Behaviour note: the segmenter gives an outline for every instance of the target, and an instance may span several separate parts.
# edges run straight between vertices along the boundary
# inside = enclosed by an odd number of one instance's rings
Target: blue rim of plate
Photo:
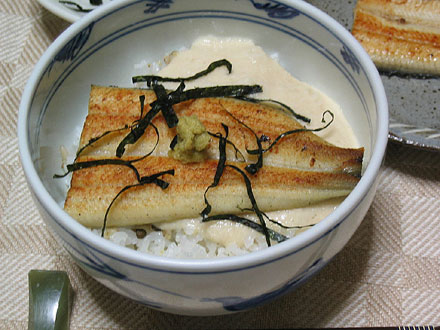
[[[84,13],[71,9],[66,6],[62,4],[57,0],[37,0],[37,2],[47,10],[58,17],[62,18],[68,22],[73,23],[82,18],[86,13]]]

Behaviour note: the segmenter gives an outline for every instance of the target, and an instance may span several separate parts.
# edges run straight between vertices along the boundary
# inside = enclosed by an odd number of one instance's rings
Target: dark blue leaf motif
[[[55,62],[59,62],[72,61],[79,53],[89,38],[94,26],[94,22],[93,22],[80,32],[62,48],[54,58],[51,63],[49,67],[49,73]]]
[[[351,66],[352,70],[358,74],[360,73],[360,64],[358,60],[354,55],[353,52],[344,45],[340,52],[344,60],[347,64]]]
[[[157,287],[128,277],[124,274],[118,271],[107,264],[102,260],[89,248],[85,247],[87,254],[84,253],[72,245],[66,242],[71,249],[75,251],[75,253],[70,253],[73,259],[81,266],[86,269],[90,269],[101,274],[118,279],[123,281],[130,282],[143,286],[147,287],[153,290],[177,297],[193,300],[194,298],[181,294]],[[154,308],[161,308],[164,307],[159,304],[149,300],[145,300],[144,297],[134,297],[136,296],[133,292],[132,296],[134,299],[144,304]],[[120,287],[122,291],[126,291],[128,288],[121,286]],[[117,281],[112,283],[117,286],[119,285]],[[76,239],[79,239],[75,236],[72,236]]]
[[[94,254],[87,248],[88,253],[90,253],[93,258],[87,256],[83,254],[82,255],[87,261],[80,260],[76,256],[72,254],[72,255],[76,262],[84,268],[88,268],[105,275],[117,278],[118,279],[131,282],[136,282],[130,280],[123,274],[117,271],[108,265],[103,262]],[[147,300],[143,298],[137,298],[138,301],[147,306],[153,308],[160,309],[164,307],[152,301]],[[122,292],[123,291],[128,289],[118,284],[118,282],[113,282],[113,284],[120,288]],[[136,298],[136,294],[133,292],[131,296]]]
[[[162,9],[166,9],[170,8],[170,4],[174,3],[173,2],[173,0],[147,0],[146,7],[148,8],[144,10],[144,13],[148,14],[151,13],[153,14],[157,12],[157,10]]]
[[[142,292],[136,291],[136,289],[132,289],[126,286],[121,284],[121,282],[117,281],[115,281],[111,283],[116,287],[122,292],[125,292],[126,295],[140,303],[148,307],[158,309],[163,309],[167,305],[163,305],[148,299],[142,296]]]
[[[223,304],[224,309],[228,311],[241,311],[256,307],[275,298],[279,296],[287,293],[309,278],[324,266],[324,263],[322,259],[319,259],[307,269],[295,277],[279,288],[273,291],[251,298],[234,297],[234,296],[227,297],[223,297],[212,299],[206,298],[201,301],[214,301]]]
[[[82,253],[82,257],[86,259],[86,261],[78,259],[72,254],[74,257],[77,263],[81,265],[86,268],[92,269],[95,271],[109,276],[119,278],[117,279],[127,280],[127,277],[123,274],[117,271],[105,263],[100,259],[89,249],[87,249],[88,253],[92,256],[90,257]]]
[[[299,11],[291,7],[289,7],[283,4],[277,3],[273,3],[269,1],[263,2],[258,2],[254,0],[250,0],[250,1],[256,9],[262,10],[266,11],[269,17],[277,19],[290,19],[295,17],[299,15]]]

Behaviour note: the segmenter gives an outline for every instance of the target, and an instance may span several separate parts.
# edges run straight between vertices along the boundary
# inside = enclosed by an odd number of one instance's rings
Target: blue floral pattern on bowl
[[[173,0],[148,0],[145,5],[148,8],[144,10],[144,13],[149,14],[154,14],[160,9],[169,9],[171,4],[173,3]]]
[[[284,4],[282,4],[277,1],[265,1],[249,0],[253,5],[257,9],[267,11],[268,17],[276,19],[290,19],[297,16],[301,13],[294,8],[291,7]]]
[[[93,29],[94,23],[92,23],[78,33],[75,37],[71,39],[71,41],[64,46],[61,50],[54,58],[50,66],[49,67],[49,73],[55,62],[73,61],[80,52],[87,42]]]
[[[259,306],[276,298],[286,294],[294,289],[300,285],[304,282],[308,280],[322,268],[323,268],[326,263],[322,259],[318,259],[310,266],[305,270],[285,283],[285,284],[274,290],[251,298],[233,297],[225,297],[210,299],[206,299],[206,301],[214,301],[218,302],[222,304],[225,310],[234,312],[238,311],[242,311],[254,308]]]

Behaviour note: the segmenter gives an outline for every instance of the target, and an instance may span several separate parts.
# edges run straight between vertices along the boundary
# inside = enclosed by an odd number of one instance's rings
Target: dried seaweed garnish
[[[59,0],[59,3],[75,7],[77,11],[87,13],[92,11],[94,9],[86,9],[81,6],[81,5],[74,1]]]
[[[151,224],[151,227],[153,231],[162,232],[163,230],[162,229],[158,227],[153,224]]]
[[[266,234],[265,233],[263,226],[249,219],[232,214],[220,214],[218,215],[208,216],[201,221],[205,222],[223,220],[227,220],[239,223],[252,229],[262,234]],[[280,243],[289,239],[288,237],[269,228],[266,228],[270,238],[271,239],[279,243]]]
[[[151,123],[152,119],[158,114],[161,109],[158,102],[156,106],[152,107],[143,118],[139,119],[132,129],[129,134],[124,137],[124,138],[119,144],[116,151],[116,156],[120,159],[125,151],[125,146],[128,144],[134,144],[144,133],[147,128]]]
[[[87,148],[102,138],[112,133],[118,132],[129,129],[129,127],[130,126],[126,125],[123,127],[118,129],[112,130],[107,131],[103,133],[102,134],[92,138],[83,146],[77,151],[75,159],[77,159],[82,152]]]
[[[141,95],[139,96],[140,104],[140,114],[139,119],[134,122],[134,123],[142,119],[143,118],[143,114],[145,106],[145,95]]]
[[[151,123],[150,125],[152,126],[155,131],[157,139],[156,137],[156,141],[155,144],[153,147],[148,153],[141,157],[130,161],[133,163],[140,161],[151,155],[155,150],[159,142],[160,136],[158,129],[155,125]]]
[[[226,161],[226,149],[227,139],[229,132],[228,126],[222,123],[222,126],[225,132],[225,137],[220,133],[214,135],[219,138],[219,159],[217,165],[216,171],[213,182],[210,186],[207,187],[204,193],[204,199],[206,207],[201,213],[202,219],[205,219],[211,211],[212,208],[210,204],[207,199],[207,192],[212,188],[217,186],[223,173],[225,167]]]
[[[246,173],[236,166],[226,163],[227,158],[226,155],[226,151],[227,139],[229,131],[228,126],[222,123],[222,126],[225,132],[225,137],[220,132],[216,135],[219,139],[219,159],[214,177],[213,183],[209,186],[207,188],[204,193],[205,208],[201,211],[202,220],[209,218],[208,216],[212,208],[206,196],[209,189],[217,186],[223,173],[225,168],[229,167],[241,174],[245,183],[247,191],[247,194],[251,203],[253,212],[256,214],[260,221],[261,227],[262,232],[265,236],[268,246],[271,246],[270,239],[270,235],[268,229],[264,220],[263,215],[258,206],[255,198],[253,193],[252,186],[251,182]]]
[[[168,103],[168,95],[163,85],[153,84],[153,89],[155,93],[157,98],[156,103],[157,101],[160,105],[163,116],[164,117],[168,127],[172,128],[176,126],[179,120],[171,104]]]
[[[238,161],[240,155],[240,158],[241,156],[243,163],[245,160],[245,158],[243,154],[235,145],[232,141],[228,140],[226,141],[227,145],[229,145],[234,149],[235,153],[235,157]],[[215,138],[219,138],[219,133],[215,134],[211,132],[207,132],[210,136]],[[174,138],[172,142],[170,145],[170,148],[172,144],[173,145]]]
[[[288,131],[285,132],[276,137],[272,143],[266,148],[262,150],[263,153],[267,152],[283,138],[290,135],[302,132],[318,132],[323,130],[330,126],[334,120],[334,114],[329,110],[327,110],[323,113],[321,122],[326,124],[325,125],[318,128],[310,129],[306,128],[296,129]],[[255,150],[248,150],[246,151],[250,154],[257,154],[261,151],[257,149]],[[326,123],[325,118],[325,114],[330,114],[331,118],[331,120],[330,121]]]
[[[304,122],[309,123],[311,122],[311,119],[303,115],[299,114],[290,107],[287,105],[279,101],[271,99],[260,99],[249,97],[243,96],[245,97],[237,97],[237,99],[254,103],[264,104],[265,103],[273,103],[279,106],[284,110],[291,114],[295,118]]]
[[[234,97],[257,93],[263,91],[260,85],[230,85],[200,88],[196,88],[184,91],[184,85],[183,81],[176,90],[167,95],[168,99],[166,103],[167,106],[171,106],[175,104],[194,99],[213,97]],[[164,102],[158,102],[157,100],[150,103],[150,110],[143,118],[138,121],[129,134],[127,134],[117,147],[116,154],[118,158],[122,157],[125,151],[126,145],[133,144],[144,134],[145,130],[151,123],[153,119],[162,109],[164,105]]]
[[[94,8],[87,9],[82,7],[78,2],[74,1],[63,0],[59,0],[60,5],[61,4],[64,4],[69,6],[73,6],[77,11],[85,13],[91,12],[93,9]],[[103,1],[101,0],[89,0],[90,5],[95,6],[99,6],[103,4]]]
[[[190,89],[179,93],[175,92],[170,93],[169,95],[173,103],[174,104],[182,102],[193,99],[217,97],[239,97],[262,92],[262,87],[259,85],[222,85],[218,86]]]
[[[148,87],[151,87],[151,85],[155,85],[159,82],[183,82],[188,81],[195,80],[203,76],[208,74],[216,69],[216,68],[225,66],[230,74],[232,70],[232,64],[225,59],[221,59],[223,60],[218,60],[211,63],[206,69],[199,72],[192,76],[184,78],[176,78],[164,77],[153,75],[148,75],[136,76],[132,77],[132,82],[135,83],[142,82],[146,82]]]
[[[231,168],[233,169],[242,175],[244,181],[246,186],[248,196],[250,200],[252,207],[253,210],[259,219],[264,234],[266,239],[267,244],[270,248],[271,244],[270,241],[270,237],[267,226],[264,220],[263,215],[258,206],[255,198],[253,193],[251,181],[250,180],[246,173],[236,166],[235,165],[227,164],[226,166]]]
[[[246,124],[244,122],[237,118],[231,113],[223,106],[222,105],[223,110],[229,114],[232,118],[251,132],[254,136],[258,147],[257,151],[258,157],[257,162],[252,164],[248,164],[245,168],[246,171],[251,174],[255,174],[259,171],[258,170],[262,168],[263,164],[263,150],[262,145],[261,143],[263,138],[259,138],[253,129]]]
[[[159,178],[160,177],[167,174],[174,175],[174,169],[168,170],[156,173],[149,176],[144,176],[139,178],[137,183],[132,185],[128,185],[123,188],[118,192],[109,205],[106,210],[103,222],[103,226],[101,232],[101,237],[104,237],[104,235],[107,223],[108,215],[112,206],[119,196],[123,194],[126,191],[132,188],[141,186],[153,183],[160,187],[160,188],[165,189],[169,186],[169,183]]]
[[[77,162],[67,165],[67,172],[61,175],[57,174],[54,175],[53,178],[62,178],[68,175],[69,173],[88,168],[105,165],[112,165],[125,166],[131,169],[135,174],[137,179],[140,180],[140,176],[138,171],[134,165],[132,165],[132,161],[128,160],[118,159],[112,159],[102,159],[87,161]]]
[[[314,224],[308,225],[303,225],[291,226],[287,226],[277,221],[272,219],[264,212],[262,212],[263,216],[267,218],[271,223],[273,223],[278,226],[285,229],[301,229],[314,226]]]
[[[143,116],[144,109],[145,103],[145,95],[141,95],[139,96],[140,106],[140,117],[131,124],[131,126],[127,125],[121,128],[116,129],[107,131],[97,136],[92,138],[83,146],[77,151],[75,159],[76,160],[83,151],[102,138],[112,133],[118,132],[129,129],[131,127],[137,123]],[[158,130],[156,129],[157,137],[158,135]],[[156,144],[156,146],[158,142],[157,140]]]
[[[261,212],[266,219],[270,222],[282,228],[287,229],[301,229],[314,226],[314,224],[309,225],[305,225],[289,226],[283,224],[277,221],[270,218],[265,212],[261,211]],[[245,211],[249,212],[253,211],[253,210],[249,208],[245,208],[240,210],[243,212],[245,212]]]
[[[157,137],[156,142],[151,151],[144,155],[138,158],[130,160],[126,160],[115,158],[117,159],[111,158],[101,159],[88,161],[76,162],[67,165],[67,172],[61,175],[55,174],[52,178],[62,178],[68,175],[69,173],[80,170],[93,167],[107,165],[114,165],[125,166],[131,169],[135,174],[138,181],[142,180],[137,169],[133,164],[134,163],[142,160],[149,156],[153,153],[157,146],[159,141],[159,131],[155,125],[151,124],[155,131]]]
[[[170,149],[173,150],[175,149],[173,148],[177,145],[178,141],[178,137],[179,136],[175,135],[170,143]]]

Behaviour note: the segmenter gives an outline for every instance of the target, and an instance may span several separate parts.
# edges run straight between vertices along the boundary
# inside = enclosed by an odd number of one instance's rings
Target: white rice
[[[127,247],[142,252],[165,257],[190,259],[199,258],[207,258],[236,256],[245,254],[263,249],[267,247],[266,241],[264,236],[250,230],[239,246],[236,242],[230,242],[223,244],[210,240],[206,238],[203,231],[195,230],[193,225],[189,222],[184,224],[181,228],[162,230],[147,229],[147,234],[143,238],[138,238],[134,229],[128,228],[120,228],[116,229],[112,228],[106,230],[105,238],[121,246]],[[91,229],[95,234],[100,235],[101,229]]]

